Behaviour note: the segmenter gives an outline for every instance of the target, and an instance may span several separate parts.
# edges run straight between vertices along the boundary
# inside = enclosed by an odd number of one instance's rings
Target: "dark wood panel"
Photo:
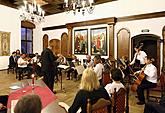
[[[123,56],[127,56],[125,57],[129,58],[129,47],[130,35],[130,31],[128,29],[124,28],[123,28],[119,30],[117,34],[117,57],[120,58]]]
[[[61,54],[66,57],[67,57],[67,53],[68,47],[67,48],[68,42],[68,37],[67,33],[62,33],[61,38]]]
[[[56,26],[46,27],[41,30],[45,31],[50,30],[61,29],[66,28],[66,25],[60,25]]]
[[[52,52],[53,50],[54,55],[60,54],[61,50],[60,46],[61,48],[60,41],[59,39],[51,39],[49,42],[49,43],[52,48]]]
[[[135,15],[122,17],[117,18],[117,22],[125,21],[129,21],[136,20],[145,19],[154,18],[165,17],[165,11],[161,11],[163,12],[156,12],[144,14]]]
[[[49,38],[47,34],[46,33],[43,37],[43,49],[47,48],[48,46],[48,42]]]
[[[34,26],[36,25],[31,22],[27,21],[21,21],[21,27],[29,28],[34,29],[35,29],[36,26]]]

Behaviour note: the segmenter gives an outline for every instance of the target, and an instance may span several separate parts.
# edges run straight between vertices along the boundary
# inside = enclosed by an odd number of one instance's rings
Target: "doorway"
[[[152,63],[157,67],[159,73],[160,71],[160,37],[156,35],[152,34],[139,34],[141,35],[137,35],[131,38],[131,45],[132,43],[131,48],[132,46],[131,53],[131,59],[133,59],[135,53],[134,48],[138,43],[143,43],[144,47],[143,45],[142,50],[146,52],[147,55],[152,57],[156,60]]]

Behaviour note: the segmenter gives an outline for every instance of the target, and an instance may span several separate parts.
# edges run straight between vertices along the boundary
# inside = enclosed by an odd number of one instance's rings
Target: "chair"
[[[150,101],[152,100],[149,98],[155,99],[157,103],[164,94],[165,96],[164,92],[165,94],[164,90],[165,92],[165,72],[162,70],[160,75],[158,79],[157,87],[153,88],[147,89],[147,100]],[[150,94],[151,90],[153,92],[158,92],[159,94],[159,96],[152,95]]]
[[[0,98],[0,103],[2,103],[4,107],[1,109],[0,108],[0,113],[7,113],[7,107],[8,95],[1,95]]]
[[[111,76],[110,78],[110,73],[103,72],[102,75],[102,85],[105,86],[112,81]]]
[[[111,101],[109,100],[103,99],[105,98],[100,98],[95,104],[91,105],[90,100],[89,98],[87,101],[87,113],[108,113],[108,112],[110,109],[109,105],[110,106],[111,105]]]
[[[124,113],[126,109],[125,106],[126,100],[125,102],[126,98],[125,99],[126,95],[126,90],[124,88],[120,88],[118,92],[116,92],[116,87],[114,90],[114,94],[112,96],[112,100],[113,104],[112,102],[113,109],[113,113]]]
[[[8,65],[7,74],[9,74],[10,70],[14,75],[15,67]]]

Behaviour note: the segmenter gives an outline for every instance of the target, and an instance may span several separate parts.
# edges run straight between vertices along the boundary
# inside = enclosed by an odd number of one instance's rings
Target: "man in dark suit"
[[[56,61],[57,59],[54,55],[51,49],[53,48],[51,47],[47,47],[49,48],[44,49],[41,54],[41,70],[44,76],[43,80],[45,83],[53,93],[54,82],[54,78],[56,74],[56,67],[54,63],[55,59]]]
[[[12,54],[9,58],[9,68],[15,68],[16,66],[16,52],[12,52]]]

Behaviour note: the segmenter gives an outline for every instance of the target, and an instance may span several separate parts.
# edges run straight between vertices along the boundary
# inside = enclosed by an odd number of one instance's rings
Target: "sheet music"
[[[56,67],[59,68],[60,68],[65,70],[69,68],[69,66],[65,65],[60,65]]]
[[[82,74],[85,69],[84,66],[80,65],[78,66],[75,67],[75,68],[77,71],[78,75]]]

